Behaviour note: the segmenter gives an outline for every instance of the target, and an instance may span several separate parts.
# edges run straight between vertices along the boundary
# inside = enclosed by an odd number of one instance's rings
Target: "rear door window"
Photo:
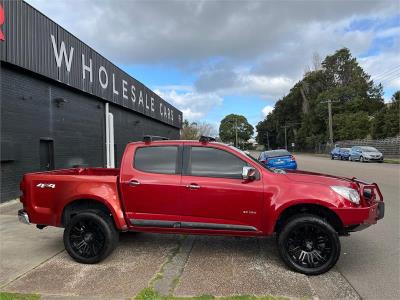
[[[150,173],[171,174],[178,174],[178,146],[152,146],[148,147],[141,147],[136,150],[133,164],[135,169],[146,172]]]

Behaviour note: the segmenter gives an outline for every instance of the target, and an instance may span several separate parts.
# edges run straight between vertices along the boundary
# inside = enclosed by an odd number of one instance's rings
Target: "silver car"
[[[375,148],[374,147],[366,146],[355,146],[351,148],[350,155],[349,159],[352,161],[356,161],[365,162],[372,161],[383,162],[384,157],[382,153]]]

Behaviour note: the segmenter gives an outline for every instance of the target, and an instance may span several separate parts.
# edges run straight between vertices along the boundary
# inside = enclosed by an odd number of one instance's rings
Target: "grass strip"
[[[269,296],[240,295],[230,296],[217,297],[210,295],[205,295],[190,297],[178,297],[170,295],[168,296],[163,296],[159,294],[152,288],[149,287],[142,290],[133,300],[284,300],[288,298]]]
[[[0,292],[0,300],[38,300],[42,297],[38,294],[26,294],[16,293]]]

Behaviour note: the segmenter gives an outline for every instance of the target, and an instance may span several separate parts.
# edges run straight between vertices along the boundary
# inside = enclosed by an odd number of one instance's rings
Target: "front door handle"
[[[132,180],[128,182],[128,185],[131,186],[136,186],[140,185],[140,182],[136,180]]]
[[[186,188],[191,189],[198,189],[201,187],[199,185],[195,184],[190,184],[186,185]]]

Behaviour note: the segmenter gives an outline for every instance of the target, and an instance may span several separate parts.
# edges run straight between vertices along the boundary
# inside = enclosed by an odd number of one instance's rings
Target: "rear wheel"
[[[90,264],[96,263],[104,259],[113,251],[117,244],[119,236],[119,234],[115,227],[111,218],[101,211],[95,210],[88,210],[79,213],[70,220],[64,231],[64,236],[63,236],[65,248],[71,257],[75,260],[81,263]]]
[[[281,257],[288,267],[298,272],[308,275],[318,275],[326,272],[335,265],[340,255],[340,241],[337,233],[331,225],[325,220],[319,217],[312,215],[298,215],[289,220],[283,228],[278,237],[278,247]]]

